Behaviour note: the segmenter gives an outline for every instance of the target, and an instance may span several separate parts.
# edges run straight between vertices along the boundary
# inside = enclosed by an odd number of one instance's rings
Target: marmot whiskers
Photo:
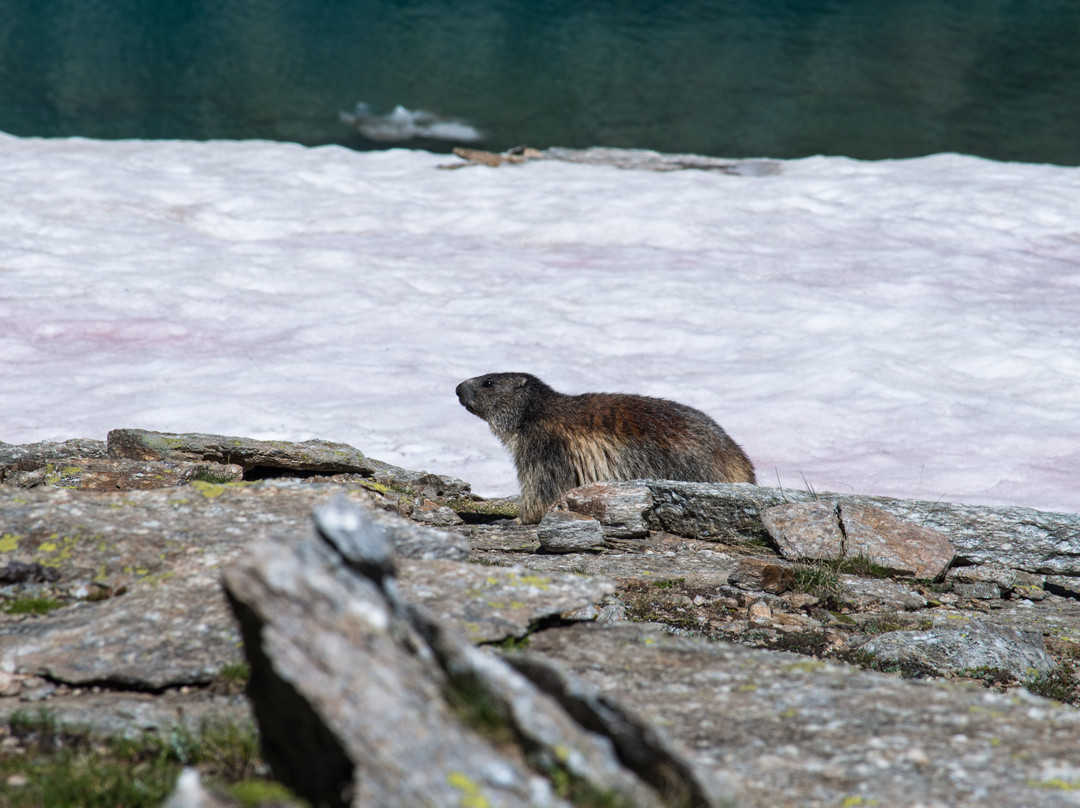
[[[508,448],[514,459],[521,489],[521,522],[538,523],[548,508],[569,489],[601,480],[661,479],[708,482],[755,482],[753,467],[743,450],[709,417],[696,409],[667,400],[628,394],[561,395],[535,376],[524,373],[493,373],[466,380],[455,389],[462,406],[488,423],[493,433]]]

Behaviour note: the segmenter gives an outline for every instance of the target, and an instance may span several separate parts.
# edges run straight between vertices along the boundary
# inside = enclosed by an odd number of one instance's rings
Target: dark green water
[[[484,133],[481,148],[609,145],[728,156],[795,157],[823,153],[873,159],[955,151],[1008,160],[1080,164],[1080,0],[722,0],[674,2],[587,0],[398,0],[0,0],[0,130],[20,135],[114,138],[263,138],[383,148],[338,119],[360,100],[389,110],[398,104],[469,121]],[[399,144],[447,149],[452,143],[421,138]]]

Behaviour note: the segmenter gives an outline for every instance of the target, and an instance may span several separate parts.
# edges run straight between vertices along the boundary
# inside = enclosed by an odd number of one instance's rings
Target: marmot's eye
[[[495,386],[494,380],[487,379],[482,383],[482,387],[487,388],[491,388]]]

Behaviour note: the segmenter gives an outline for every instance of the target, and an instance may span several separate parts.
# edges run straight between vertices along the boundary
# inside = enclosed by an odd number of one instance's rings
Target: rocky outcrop
[[[468,496],[471,487],[465,482],[449,477],[404,469],[366,457],[358,450],[346,444],[317,440],[295,443],[283,441],[263,441],[218,435],[165,433],[134,429],[119,429],[108,432],[107,449],[109,457],[149,461],[211,461],[220,464],[234,464],[242,467],[244,479],[251,480],[279,477],[335,476],[353,474],[379,485],[400,489],[431,498]]]
[[[556,771],[586,790],[637,805],[661,805],[660,797],[620,764],[608,741],[581,728],[553,701],[490,652],[476,649],[447,624],[399,596],[390,542],[363,511],[341,501],[318,510],[318,535],[261,544],[227,570],[226,585],[241,625],[253,675],[248,692],[259,720],[267,757],[276,775],[315,805],[475,805],[536,806],[562,804],[549,780]],[[698,798],[691,804],[718,804]]]
[[[611,625],[585,624],[536,636],[527,651],[553,660],[598,693],[615,698],[677,738],[692,739],[694,759],[734,778],[735,804],[743,808],[783,805],[820,806],[854,805],[975,807],[988,804],[1068,806],[1073,798],[1062,783],[1075,783],[1080,767],[1080,715],[1075,709],[1058,706],[1019,691],[1004,695],[971,686],[907,680],[797,656],[671,635],[658,627],[624,623]]]
[[[922,502],[885,498],[771,489],[742,484],[637,481],[593,484],[568,493],[557,507],[597,518],[604,527],[606,536],[625,536],[626,525],[640,520],[650,531],[663,531],[686,537],[723,539],[744,536],[765,536],[766,530],[762,516],[768,509],[795,503],[823,503],[817,518],[831,521],[829,510],[835,502],[842,508],[867,507],[891,514],[904,522],[941,533],[956,550],[957,560],[965,564],[998,564],[1006,558],[1010,568],[1043,575],[1080,576],[1080,516],[1020,508],[982,507],[940,502]],[[609,522],[603,515],[608,513],[619,514]]]
[[[1029,511],[661,481],[602,483],[569,492],[538,528],[512,522],[513,503],[480,501],[461,481],[392,468],[348,447],[118,430],[108,444],[80,440],[0,449],[0,720],[31,708],[106,735],[131,735],[219,717],[250,721],[254,704],[275,770],[320,800],[405,806],[424,793],[455,803],[554,804],[621,795],[635,804],[820,805],[986,805],[1066,805],[1080,774],[1080,727],[1075,660],[1080,659],[1079,518]],[[341,497],[366,513],[363,530],[332,519],[316,532],[310,513]],[[55,471],[110,468],[139,469],[130,476],[161,488],[117,488],[117,478]],[[791,520],[773,536],[769,514],[810,513],[789,550]],[[418,749],[429,773],[393,768]],[[926,557],[944,557],[957,553],[943,576],[925,566]],[[252,700],[233,681],[250,660]],[[222,570],[229,569],[232,609],[221,590]],[[183,463],[202,469],[194,476],[167,474]],[[229,459],[246,479],[227,482]]]

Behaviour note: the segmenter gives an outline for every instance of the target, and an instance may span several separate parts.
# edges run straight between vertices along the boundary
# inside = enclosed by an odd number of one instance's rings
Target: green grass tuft
[[[1031,692],[1050,699],[1075,706],[1080,706],[1080,682],[1076,680],[1075,670],[1071,664],[1067,661],[1060,664],[1048,673],[1024,682],[1024,686]]]
[[[796,565],[793,569],[794,577],[792,591],[813,595],[826,604],[838,604],[843,592],[843,588],[838,574],[832,567],[821,564],[813,564],[805,563]]]
[[[252,725],[207,721],[195,731],[179,725],[163,735],[147,733],[136,739],[100,739],[80,728],[60,727],[52,716],[45,710],[36,713],[15,713],[8,722],[9,733],[21,742],[21,753],[0,757],[0,783],[8,783],[0,795],[2,808],[118,808],[158,808],[173,788],[183,766],[196,766],[208,784],[217,787],[241,786],[240,800],[247,806],[241,794],[257,792],[259,782],[276,794],[289,794],[285,788],[262,777],[265,766],[260,759],[257,733]]]
[[[9,614],[31,614],[44,615],[63,606],[61,602],[52,598],[35,596],[15,599],[4,604],[2,610]]]

